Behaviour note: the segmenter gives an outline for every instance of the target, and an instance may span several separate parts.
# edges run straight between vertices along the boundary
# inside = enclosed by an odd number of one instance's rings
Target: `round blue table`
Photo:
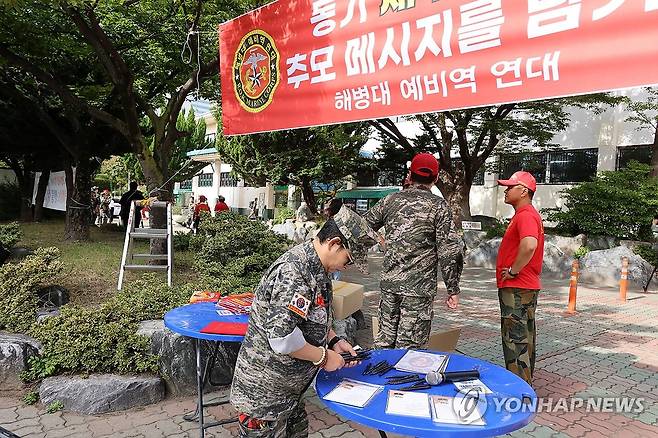
[[[198,398],[197,409],[194,415],[186,416],[186,420],[198,418],[201,438],[205,437],[205,429],[212,426],[237,421],[233,419],[228,419],[209,424],[204,424],[203,406],[208,406],[228,403],[228,400],[204,405],[203,398],[203,389],[210,373],[210,360],[204,368],[202,361],[202,340],[214,342],[242,342],[244,337],[240,335],[229,335],[201,333],[202,329],[213,321],[247,323],[249,315],[233,315],[223,316],[218,314],[215,303],[209,302],[200,302],[179,307],[171,310],[164,315],[164,325],[172,331],[186,337],[193,338],[195,342]],[[216,349],[212,356],[214,360]]]
[[[485,361],[458,354],[451,354],[446,371],[461,371],[477,369],[480,373],[480,379],[494,394],[486,394],[487,408],[483,417],[487,425],[481,426],[438,423],[430,419],[385,414],[389,389],[399,389],[407,385],[386,385],[386,376],[406,374],[396,370],[391,370],[383,376],[361,375],[368,363],[374,364],[384,359],[394,365],[403,356],[406,350],[377,350],[372,352],[371,358],[352,368],[345,368],[330,374],[321,369],[316,379],[316,392],[324,404],[331,410],[347,419],[379,430],[383,437],[383,431],[420,437],[441,436],[477,437],[501,435],[521,428],[530,423],[536,414],[529,406],[536,406],[537,397],[532,387],[519,377],[503,368]],[[384,390],[378,393],[363,409],[325,400],[322,398],[344,378],[386,386]],[[509,412],[504,409],[496,409],[495,397],[499,400],[514,398],[520,400],[525,399],[530,402],[525,409],[518,409],[518,412]],[[448,382],[419,391],[437,395],[452,396],[457,395],[457,390],[453,383]]]

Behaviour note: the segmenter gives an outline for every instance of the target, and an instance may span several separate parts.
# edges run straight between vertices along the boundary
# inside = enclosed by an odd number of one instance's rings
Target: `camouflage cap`
[[[379,234],[372,229],[362,217],[348,207],[343,205],[333,219],[341,232],[348,242],[349,250],[356,266],[362,273],[367,273],[367,255],[368,249],[379,242],[380,238]]]

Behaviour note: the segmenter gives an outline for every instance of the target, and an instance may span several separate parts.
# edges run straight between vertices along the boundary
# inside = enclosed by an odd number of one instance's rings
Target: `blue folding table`
[[[186,419],[194,419],[198,417],[201,438],[205,437],[205,429],[212,426],[229,423],[237,419],[228,419],[204,425],[203,403],[203,389],[209,377],[217,350],[215,349],[205,367],[202,362],[202,340],[214,342],[230,342],[241,343],[245,336],[239,335],[229,335],[202,333],[201,330],[213,321],[237,323],[248,323],[248,315],[233,315],[223,316],[218,314],[215,303],[207,302],[202,302],[182,306],[171,310],[165,314],[164,319],[165,326],[172,331],[186,337],[194,339],[196,354],[197,386],[198,394],[197,411],[192,415],[187,415]],[[225,404],[229,401],[225,400],[212,405]]]
[[[368,361],[364,361],[360,365],[330,373],[321,370],[316,379],[316,391],[318,396],[327,407],[344,418],[379,430],[382,437],[386,436],[385,431],[406,435],[421,437],[449,437],[453,436],[466,437],[478,437],[502,435],[519,429],[530,423],[534,417],[537,398],[535,391],[521,378],[501,367],[479,359],[457,354],[449,354],[449,360],[446,371],[454,371],[479,370],[480,380],[494,393],[485,395],[484,426],[441,423],[435,422],[430,418],[423,418],[386,414],[386,408],[389,389],[399,389],[407,385],[386,385],[386,376],[405,374],[393,369],[383,376],[361,375],[368,363],[373,364],[385,360],[392,364],[397,363],[407,350],[396,350],[375,350]],[[324,400],[324,396],[345,378],[384,386],[384,390],[378,393],[365,407],[361,408]],[[455,396],[459,393],[453,383],[447,382],[421,391],[432,395]]]

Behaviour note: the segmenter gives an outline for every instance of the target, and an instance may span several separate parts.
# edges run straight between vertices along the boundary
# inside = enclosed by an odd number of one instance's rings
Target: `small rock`
[[[108,374],[92,375],[87,378],[79,376],[58,376],[45,379],[39,389],[39,396],[42,403],[46,405],[58,400],[63,403],[64,409],[88,415],[119,411],[155,403],[164,399],[165,391],[164,382],[159,377],[145,375],[139,376],[124,376]]]
[[[60,315],[60,311],[57,307],[53,309],[44,309],[37,311],[37,314],[36,319],[38,323],[44,322],[47,318],[55,317]]]
[[[42,345],[37,341],[25,335],[0,332],[0,392],[5,391],[15,391],[23,389],[24,386],[19,377],[22,372],[28,370],[28,358],[38,355]]]

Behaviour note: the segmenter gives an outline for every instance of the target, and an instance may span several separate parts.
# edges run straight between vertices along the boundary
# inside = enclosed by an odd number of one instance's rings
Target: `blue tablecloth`
[[[240,335],[227,335],[200,333],[205,326],[214,321],[241,323],[247,323],[249,315],[239,315],[221,316],[217,313],[217,309],[215,303],[207,302],[200,302],[179,307],[171,310],[165,314],[164,319],[165,326],[174,332],[187,337],[211,341],[236,342],[242,342],[244,337]]]
[[[462,371],[476,369],[480,372],[480,379],[494,394],[486,394],[487,408],[484,415],[486,426],[461,425],[435,422],[431,419],[390,415],[385,413],[389,389],[398,389],[407,385],[386,386],[384,390],[376,395],[363,409],[324,400],[323,396],[330,391],[344,378],[385,385],[387,376],[404,374],[394,369],[383,376],[361,375],[368,363],[374,364],[384,359],[394,365],[404,354],[407,350],[374,350],[370,360],[352,368],[345,368],[333,373],[328,373],[321,369],[316,380],[316,390],[319,397],[328,408],[345,418],[379,430],[420,437],[435,436],[483,437],[505,434],[521,428],[531,422],[535,414],[528,404],[516,412],[509,412],[505,409],[496,409],[494,398],[498,401],[505,399],[521,399],[525,396],[531,400],[530,406],[536,406],[536,393],[526,382],[514,374],[501,367],[488,362],[457,354],[451,354],[446,371]],[[453,383],[444,383],[423,391],[435,395],[453,396],[457,395],[457,390]]]

